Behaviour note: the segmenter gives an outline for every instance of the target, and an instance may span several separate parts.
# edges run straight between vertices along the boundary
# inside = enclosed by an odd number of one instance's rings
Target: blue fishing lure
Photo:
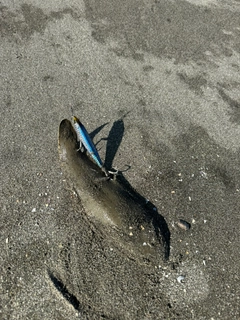
[[[76,116],[73,116],[73,123],[77,136],[78,140],[80,143],[80,150],[82,146],[83,145],[86,150],[95,163],[102,169],[104,168],[103,165],[102,161],[95,146],[92,141],[85,127],[84,126]]]

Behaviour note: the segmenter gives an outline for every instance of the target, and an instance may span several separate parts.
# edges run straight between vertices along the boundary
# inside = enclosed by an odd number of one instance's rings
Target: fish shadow
[[[154,228],[156,234],[158,238],[162,239],[164,246],[165,259],[168,260],[170,255],[170,242],[171,234],[166,221],[162,215],[158,212],[157,208],[152,202],[148,200],[136,191],[131,185],[121,172],[120,172],[118,176],[117,177],[118,182],[120,183],[132,198],[136,201],[144,208],[145,208],[145,218],[147,221],[151,221]]]

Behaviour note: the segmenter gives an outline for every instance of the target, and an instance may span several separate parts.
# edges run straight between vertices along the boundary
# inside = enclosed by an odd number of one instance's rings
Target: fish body
[[[167,225],[163,217],[153,210],[148,209],[141,200],[141,196],[127,183],[124,183],[120,176],[116,176],[116,179],[104,179],[105,174],[95,162],[91,161],[85,153],[80,152],[76,152],[78,145],[78,139],[76,131],[72,126],[71,122],[67,120],[63,120],[60,125],[59,132],[59,153],[61,165],[68,182],[72,186],[79,196],[82,204],[88,217],[100,227],[106,233],[108,238],[113,240],[117,246],[125,250],[133,257],[141,259],[153,259],[155,264],[169,257],[170,235]]]
[[[101,159],[96,148],[89,135],[85,127],[84,126],[76,116],[73,116],[73,123],[77,136],[77,138],[80,143],[80,148],[82,143],[83,145],[90,156],[93,160],[98,166],[99,168],[103,168],[103,164]]]

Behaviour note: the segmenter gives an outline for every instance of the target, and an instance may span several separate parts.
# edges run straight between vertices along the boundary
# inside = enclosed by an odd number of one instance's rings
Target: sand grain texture
[[[0,319],[218,319],[239,319],[239,244],[240,156],[239,147],[240,125],[240,49],[239,36],[240,6],[238,1],[121,1],[66,1],[3,1],[0,5],[0,71],[1,123],[0,134],[1,204],[0,227],[1,254],[0,261]],[[128,254],[97,225],[89,222],[80,198],[68,184],[61,168],[58,155],[58,130],[61,120],[71,117],[71,107],[92,135],[101,157],[108,165],[123,170],[130,167],[123,176],[138,193],[150,200],[165,220],[170,232],[170,255],[167,263],[161,262],[153,268],[130,259]],[[191,223],[191,229],[185,233],[176,226],[180,218]],[[177,280],[179,275],[185,278],[180,284]]]

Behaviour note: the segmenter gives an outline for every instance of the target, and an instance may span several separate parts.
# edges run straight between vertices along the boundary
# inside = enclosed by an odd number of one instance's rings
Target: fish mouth
[[[137,193],[125,179],[121,174],[114,179],[107,179],[104,173],[88,156],[85,152],[78,151],[78,143],[76,133],[70,121],[66,119],[60,123],[59,132],[59,144],[58,148],[59,152],[60,162],[67,181],[78,195],[88,218],[103,231],[107,237],[112,239],[117,246],[125,249],[138,260],[140,257],[144,259],[158,261],[166,260],[169,256],[170,240],[170,233],[165,220],[149,202],[146,206],[146,199]]]
[[[66,148],[62,147],[67,144],[66,143],[70,144],[73,149],[76,149],[77,147],[77,136],[71,124],[71,122],[66,119],[65,119],[61,121],[59,128],[58,148],[60,156],[60,161],[62,157],[62,152],[63,154],[63,159],[65,158],[64,155],[64,153],[66,157]]]

